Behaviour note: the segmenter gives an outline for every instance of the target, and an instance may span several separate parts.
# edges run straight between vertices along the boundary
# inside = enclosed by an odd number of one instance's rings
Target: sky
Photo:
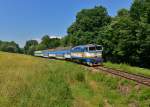
[[[122,8],[126,8],[129,9],[132,3],[132,0],[0,0],[0,40],[7,41],[13,41],[17,42],[22,48],[24,45],[26,40],[34,39],[39,40],[43,36],[47,34],[51,36],[59,36],[59,37],[63,36],[67,34],[67,29],[75,20],[77,12],[78,12],[83,9],[93,8],[94,6],[101,5],[107,8],[107,10],[110,16],[114,16],[116,15],[118,10]]]

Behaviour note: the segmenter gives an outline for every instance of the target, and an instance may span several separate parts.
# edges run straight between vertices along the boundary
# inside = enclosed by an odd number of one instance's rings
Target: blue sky
[[[40,39],[43,35],[47,34],[52,35],[57,35],[61,36],[66,35],[66,31],[68,27],[72,24],[73,21],[75,21],[76,13],[85,8],[91,8],[97,5],[101,5],[107,8],[109,15],[114,16],[115,16],[118,10],[122,8],[126,8],[129,9],[132,3],[132,0],[0,0],[0,40],[11,41],[15,41],[21,45],[22,46],[24,45],[26,40],[33,39]]]

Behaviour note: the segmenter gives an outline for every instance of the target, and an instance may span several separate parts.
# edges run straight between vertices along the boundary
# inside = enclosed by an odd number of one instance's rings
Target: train
[[[89,44],[85,45],[81,45],[77,46],[67,49],[52,49],[37,51],[34,52],[34,56],[48,58],[52,58],[63,59],[68,60],[75,61],[85,64],[90,65],[88,66],[98,65],[102,64],[103,60],[102,55],[103,51],[103,47],[102,45],[92,44]]]

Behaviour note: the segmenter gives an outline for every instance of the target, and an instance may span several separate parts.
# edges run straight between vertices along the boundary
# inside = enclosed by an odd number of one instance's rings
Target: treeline
[[[13,41],[9,42],[4,41],[0,41],[0,51],[10,52],[15,53],[22,53],[22,51],[19,46],[18,44]]]
[[[51,38],[50,36],[46,35],[44,37],[43,35],[43,39],[42,37],[40,44],[37,40],[30,40],[26,41],[25,46],[22,48],[20,48],[18,44],[13,41],[9,42],[5,41],[0,41],[0,51],[15,53],[19,53],[23,54],[34,55],[34,51],[39,50],[43,50],[50,49],[58,47],[62,44],[61,41],[62,43],[61,39],[56,37],[57,38]]]
[[[129,10],[125,9],[123,9],[119,10],[116,16],[114,17],[109,16],[107,11],[106,8],[105,8],[101,6],[97,6],[91,9],[84,9],[77,13],[76,20],[68,29],[68,35],[65,37],[63,39],[64,46],[73,45],[73,46],[77,45],[93,43],[98,44],[102,44],[104,47],[104,52],[103,56],[105,60],[120,63],[127,63],[133,65],[145,67],[150,67],[150,0],[134,0],[134,1]]]

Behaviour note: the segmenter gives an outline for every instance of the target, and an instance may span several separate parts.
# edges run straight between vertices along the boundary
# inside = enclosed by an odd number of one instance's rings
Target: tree
[[[50,41],[51,41],[50,44],[50,48],[55,48],[60,46],[60,42],[61,42],[59,38],[51,38]]]
[[[58,38],[50,38],[50,36],[46,35],[44,36],[43,36],[41,44],[45,45],[47,49],[50,48],[55,48],[59,46],[60,46],[61,42],[62,41]]]
[[[105,8],[101,6],[96,6],[95,8],[91,9],[84,9],[80,11],[77,15],[76,20],[76,24],[79,30],[80,29],[82,31],[90,31],[88,32],[94,31],[100,28],[101,27],[102,27],[108,24],[109,22],[110,24],[110,18],[111,20],[110,16],[109,16],[107,11],[106,8]]]
[[[26,43],[24,47],[24,50],[26,54],[27,54],[31,53],[29,52],[30,50],[29,51],[30,47],[34,47],[38,45],[38,41],[36,40],[29,40],[27,41],[26,42]]]
[[[141,22],[149,23],[150,25],[150,0],[135,0],[131,7],[130,11],[130,15],[133,19],[134,20],[143,21]]]
[[[34,55],[34,51],[36,50],[36,46],[35,45],[31,45],[33,46],[30,46],[27,52],[28,55]]]
[[[150,63],[150,24],[144,23],[143,22],[139,22],[139,25],[137,30],[137,34],[136,34],[138,38],[138,41],[137,41],[140,45],[139,51],[138,51],[140,59],[140,66],[145,67],[149,67]]]
[[[40,43],[46,46],[46,48],[47,48],[51,47],[49,45],[51,41],[49,36],[47,35],[46,35],[42,37],[42,42]]]
[[[120,9],[118,12],[117,16],[124,17],[130,16],[129,15],[129,11],[126,9]]]
[[[36,46],[36,50],[43,50],[47,49],[47,46],[45,44],[41,44],[40,42],[40,44]]]
[[[79,12],[76,17],[76,21],[68,28],[68,37],[65,38],[68,39],[70,43],[66,43],[69,44],[70,44],[74,46],[75,45],[83,44],[94,43],[93,38],[97,38],[95,37],[97,36],[95,32],[97,31],[111,22],[111,18],[108,14],[106,9],[104,7],[100,6],[97,6],[91,9],[84,9]]]
[[[71,46],[70,42],[71,44],[70,39],[70,37],[66,35],[66,37],[65,35],[62,39],[61,37],[60,45],[66,47],[67,46]]]

